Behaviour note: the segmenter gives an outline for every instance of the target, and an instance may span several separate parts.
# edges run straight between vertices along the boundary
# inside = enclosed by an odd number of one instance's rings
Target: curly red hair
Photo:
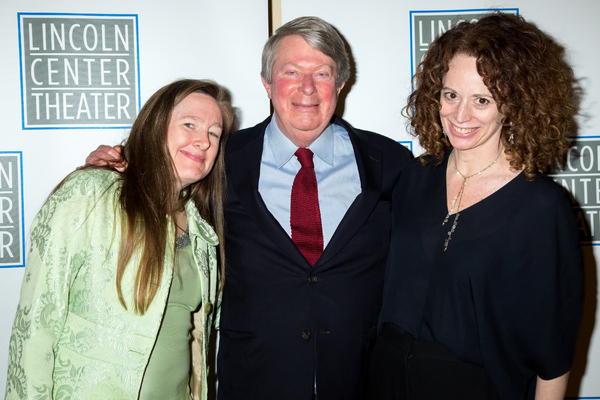
[[[435,39],[413,77],[413,91],[402,113],[410,119],[410,133],[418,138],[427,155],[435,157],[439,162],[443,161],[446,153],[452,146],[443,133],[439,115],[442,81],[449,68],[450,62],[456,54],[463,54],[477,58],[477,70],[492,95],[504,117],[501,138],[512,168],[516,170],[524,169],[528,179],[533,179],[536,171],[549,172],[557,162],[563,164],[566,153],[570,146],[569,136],[576,135],[577,128],[575,117],[578,111],[579,89],[572,70],[565,60],[565,49],[551,37],[519,16],[499,13],[494,13],[474,23],[464,21]],[[513,141],[508,141],[512,134]]]

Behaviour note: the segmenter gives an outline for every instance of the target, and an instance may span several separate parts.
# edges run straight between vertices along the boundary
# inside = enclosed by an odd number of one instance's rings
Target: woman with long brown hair
[[[179,80],[162,88],[149,99],[138,115],[123,149],[128,168],[122,173],[107,167],[89,167],[73,172],[60,184],[41,209],[31,227],[31,247],[10,343],[6,398],[159,399],[205,399],[207,395],[206,361],[208,338],[224,279],[223,200],[225,187],[224,147],[235,116],[226,92],[213,81]],[[217,260],[217,244],[220,250],[220,267]]]

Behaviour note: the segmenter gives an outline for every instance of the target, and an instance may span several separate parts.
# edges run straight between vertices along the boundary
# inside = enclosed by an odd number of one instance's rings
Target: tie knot
[[[298,148],[295,154],[302,167],[314,168],[313,163],[313,152],[310,150],[306,148]]]

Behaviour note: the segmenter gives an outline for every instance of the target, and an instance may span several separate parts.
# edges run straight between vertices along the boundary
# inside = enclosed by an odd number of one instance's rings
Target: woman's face
[[[451,144],[455,149],[463,151],[489,149],[497,152],[500,141],[501,123],[503,116],[499,111],[496,103],[477,71],[476,58],[462,54],[456,54],[449,64],[449,70],[443,80],[443,87],[440,97],[440,119]]]
[[[200,93],[192,93],[175,106],[172,112],[167,134],[167,145],[178,175],[180,184],[180,190],[204,178],[211,170],[218,154],[223,122],[220,108],[216,100],[208,95]]]

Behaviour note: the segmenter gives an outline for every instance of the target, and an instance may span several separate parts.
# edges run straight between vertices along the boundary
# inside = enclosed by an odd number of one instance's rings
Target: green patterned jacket
[[[35,219],[30,232],[31,246],[27,259],[20,299],[10,339],[6,399],[137,399],[145,369],[160,327],[173,274],[174,246],[167,246],[164,269],[160,289],[144,316],[133,313],[132,296],[136,267],[127,267],[121,284],[127,310],[119,303],[115,277],[120,239],[120,209],[118,199],[120,185],[117,173],[98,169],[75,171],[44,205]],[[202,219],[193,203],[188,202],[186,209],[195,262],[200,271],[202,306],[194,317],[195,326],[192,356],[196,380],[192,382],[192,392],[197,399],[206,399],[206,354],[219,281],[215,247],[219,241],[213,229]],[[170,229],[167,243],[174,243],[174,229]],[[129,265],[137,266],[138,259],[133,259]]]

